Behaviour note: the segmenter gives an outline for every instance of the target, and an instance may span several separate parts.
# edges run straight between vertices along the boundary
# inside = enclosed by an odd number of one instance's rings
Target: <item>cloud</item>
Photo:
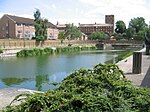
[[[86,15],[91,15],[91,17],[96,18],[97,15],[100,14],[104,15],[109,14],[113,14],[115,15],[115,19],[116,21],[121,20],[122,20],[127,24],[128,24],[130,20],[134,17],[144,17],[146,19],[147,23],[150,19],[149,14],[150,16],[149,7],[147,4],[147,1],[145,0],[80,0],[80,1],[82,4],[95,7],[96,8],[92,8],[94,9],[92,10],[87,11],[85,15],[88,16]]]
[[[49,19],[52,23],[56,24],[57,20],[58,21],[63,24],[68,22],[77,24],[80,23],[105,23],[105,15],[111,14],[115,15],[115,22],[119,20],[123,20],[126,24],[127,25],[132,18],[137,17],[143,17],[145,18],[147,23],[149,23],[150,19],[150,5],[150,1],[146,0],[62,0],[64,1],[58,0],[53,0],[55,1],[49,0],[42,0],[44,1],[38,0],[31,0],[21,1],[19,6],[18,4],[19,0],[12,0],[14,1],[8,0],[4,0],[6,1],[0,5],[4,7],[0,7],[0,17],[4,14],[10,14],[20,16],[31,18],[33,18],[33,13],[35,10],[35,8],[37,8],[41,11],[42,17]]]
[[[52,8],[56,9],[56,8],[55,4],[52,4]]]

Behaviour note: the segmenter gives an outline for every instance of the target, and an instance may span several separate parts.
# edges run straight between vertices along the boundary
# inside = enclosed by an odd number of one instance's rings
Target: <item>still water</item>
[[[114,51],[107,51],[101,50],[97,50],[95,51],[85,51],[73,53],[65,54],[58,54],[47,56],[34,57],[18,58],[6,58],[0,59],[0,88],[14,87],[17,88],[24,88],[36,90],[41,90],[43,91],[54,88],[54,86],[47,84],[50,82],[59,82],[62,80],[71,73],[71,72],[80,68],[91,68],[95,65],[99,63],[104,63],[110,60],[116,61],[113,59],[118,56],[118,52]]]

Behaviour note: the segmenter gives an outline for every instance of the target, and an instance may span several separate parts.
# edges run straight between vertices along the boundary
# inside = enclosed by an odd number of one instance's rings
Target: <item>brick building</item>
[[[56,26],[59,31],[60,32],[65,31],[66,25],[67,24],[61,24],[57,23]]]
[[[34,23],[35,23],[33,19],[26,18],[15,16],[5,14],[0,20],[0,38],[16,38],[20,39],[18,38],[30,39],[35,36],[35,32]],[[47,39],[56,39],[58,38],[58,34],[59,32],[56,26],[49,22],[48,21],[47,37]]]
[[[105,15],[105,24],[96,24],[98,23],[92,24],[80,24],[79,22],[79,27],[80,31],[89,36],[91,33],[98,31],[102,31],[110,34],[114,32],[114,15]]]

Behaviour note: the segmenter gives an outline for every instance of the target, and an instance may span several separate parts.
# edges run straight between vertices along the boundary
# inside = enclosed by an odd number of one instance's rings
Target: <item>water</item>
[[[44,91],[55,87],[46,83],[53,82],[59,82],[62,80],[71,73],[71,72],[80,68],[91,68],[95,65],[99,63],[105,63],[105,62],[110,60],[114,60],[114,58],[118,56],[117,52],[115,51],[106,51],[98,50],[96,51],[88,51],[72,53],[65,54],[61,54],[46,56],[35,57],[17,58],[6,58],[0,59],[0,88],[15,87],[20,88],[24,88],[36,90],[40,90]]]

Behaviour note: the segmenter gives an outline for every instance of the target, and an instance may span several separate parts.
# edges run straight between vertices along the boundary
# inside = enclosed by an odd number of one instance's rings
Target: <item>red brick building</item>
[[[80,31],[89,36],[91,33],[98,31],[102,31],[110,34],[114,32],[114,15],[105,15],[105,24],[96,24],[98,23],[92,24],[79,24],[79,27]]]
[[[0,20],[0,38],[23,38],[30,39],[35,36],[34,20],[32,19],[26,18],[15,16],[5,14]],[[59,32],[56,26],[49,22],[48,21],[47,37],[47,39],[58,39],[58,34]]]

